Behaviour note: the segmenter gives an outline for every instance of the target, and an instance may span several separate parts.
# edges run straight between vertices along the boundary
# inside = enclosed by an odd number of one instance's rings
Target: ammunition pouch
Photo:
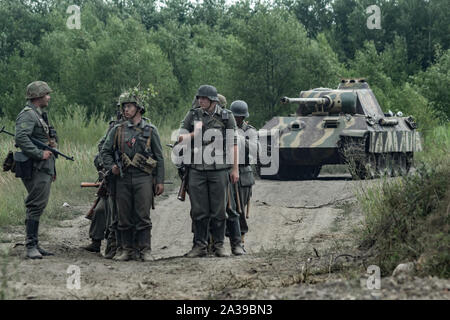
[[[157,161],[150,157],[146,157],[140,153],[136,153],[132,160],[129,158],[127,154],[123,153],[121,157],[124,168],[125,169],[126,169],[130,166],[137,168],[146,173],[151,174],[153,170],[157,165]]]
[[[132,161],[131,160],[126,153],[122,153],[121,156],[121,160],[123,165],[123,169],[127,169],[128,167],[132,165]]]
[[[149,174],[151,174],[153,169],[157,166],[157,161],[150,157],[146,157],[140,153],[136,153],[132,160],[131,165]]]
[[[9,151],[6,158],[5,159],[3,163],[3,171],[5,172],[10,171],[14,173],[15,171],[15,164],[16,166],[14,159],[13,152],[11,151]]]
[[[27,179],[31,179],[33,171],[33,159],[27,157],[24,153],[20,152],[15,152],[14,154],[15,168],[15,176],[18,178]]]

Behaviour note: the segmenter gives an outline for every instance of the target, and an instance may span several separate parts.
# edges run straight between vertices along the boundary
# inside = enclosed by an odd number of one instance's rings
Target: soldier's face
[[[42,108],[47,107],[51,98],[49,94],[46,94],[46,95],[37,99],[33,100],[33,104],[38,107]]]
[[[237,126],[240,126],[238,127],[242,126],[243,120],[244,122],[244,117],[240,116],[235,116]]]
[[[123,105],[123,111],[124,115],[126,118],[130,118],[136,115],[137,109],[136,105],[132,103],[128,103]]]
[[[200,97],[198,98],[199,104],[203,109],[207,109],[209,108],[211,104],[211,100],[208,99],[210,98],[204,97]]]

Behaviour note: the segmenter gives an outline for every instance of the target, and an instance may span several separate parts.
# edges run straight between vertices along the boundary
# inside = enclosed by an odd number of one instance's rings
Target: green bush
[[[362,191],[358,196],[366,215],[361,237],[362,243],[369,247],[375,246],[376,258],[376,263],[381,267],[384,274],[390,273],[400,263],[416,260],[418,269],[422,273],[446,277],[450,276],[450,260],[449,253],[450,245],[448,205],[450,198],[450,124],[436,129],[425,141],[425,151],[417,162],[415,173],[396,179],[385,179],[378,185]]]

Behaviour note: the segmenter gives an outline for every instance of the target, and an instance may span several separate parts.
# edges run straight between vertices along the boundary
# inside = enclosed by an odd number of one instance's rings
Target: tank
[[[342,79],[337,89],[319,88],[300,92],[299,98],[293,98],[285,97],[280,100],[284,104],[292,103],[299,105],[294,115],[274,117],[263,126],[259,136],[261,147],[268,148],[269,152],[275,152],[270,147],[274,132],[279,132],[279,168],[277,174],[263,175],[261,171],[262,164],[258,165],[261,178],[287,180],[314,179],[318,176],[323,165],[346,164],[354,179],[374,178],[383,175],[395,176],[405,174],[409,171],[412,164],[414,152],[422,150],[420,138],[415,121],[411,116],[405,118],[400,111],[396,114],[383,112],[374,94],[365,79]],[[267,139],[263,139],[262,135],[267,135]]]

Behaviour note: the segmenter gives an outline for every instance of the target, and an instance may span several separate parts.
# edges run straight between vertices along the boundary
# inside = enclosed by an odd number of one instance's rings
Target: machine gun
[[[63,157],[68,160],[74,161],[74,158],[66,155],[62,153],[58,150],[49,146],[43,142],[32,137],[28,136],[32,143],[37,147],[42,150],[46,150],[51,151],[57,159],[59,155]],[[5,128],[4,126],[0,129],[0,133],[4,133],[9,135],[13,137],[15,137],[15,135],[14,134],[9,132],[4,129]]]

